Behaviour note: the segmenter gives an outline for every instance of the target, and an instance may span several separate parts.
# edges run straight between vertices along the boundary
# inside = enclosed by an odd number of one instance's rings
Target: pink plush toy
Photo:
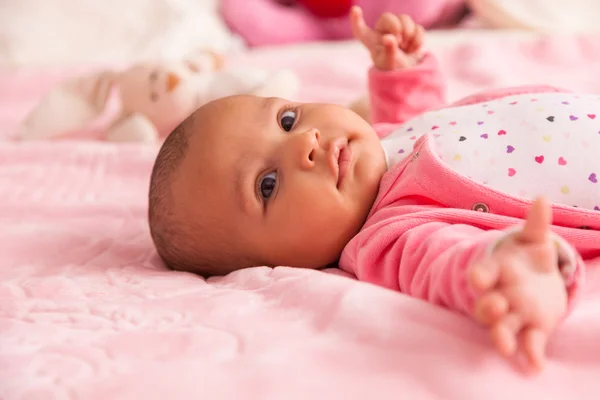
[[[235,68],[223,68],[223,56],[209,51],[200,50],[181,60],[144,62],[135,64],[124,70],[104,70],[66,80],[50,90],[25,118],[18,129],[17,138],[24,140],[38,140],[77,136],[91,126],[98,118],[106,115],[109,123],[102,135],[105,140],[116,142],[139,142],[153,144],[160,142],[166,135],[198,107],[214,99],[235,94],[252,94],[260,96],[294,97],[299,89],[299,80],[296,74],[289,70],[278,70],[270,71],[242,66]],[[120,107],[115,115],[106,112],[110,95],[114,88],[117,93]]]
[[[396,14],[408,14],[418,23],[428,29],[457,21],[466,11],[465,0],[322,0],[318,1],[298,0],[221,0],[221,11],[224,19],[231,29],[241,36],[251,46],[287,44],[296,42],[311,41],[348,39],[352,37],[348,16],[349,9],[353,4],[362,7],[365,21],[373,27],[377,19],[384,11]]]

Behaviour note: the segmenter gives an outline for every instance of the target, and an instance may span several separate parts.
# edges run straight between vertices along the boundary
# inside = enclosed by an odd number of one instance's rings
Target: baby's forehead
[[[218,171],[224,172],[224,170],[244,153],[258,144],[261,130],[260,105],[260,98],[249,96],[241,97],[222,99],[205,105],[192,114],[184,124],[190,138],[184,165],[184,169],[191,169],[194,176],[206,172],[213,174]]]
[[[246,95],[240,95],[220,99],[199,108],[190,118],[188,129],[193,129],[193,136],[198,136],[200,140],[215,150],[223,144],[232,145],[240,141],[244,142],[260,139],[260,134],[271,119],[274,111],[274,104],[282,100]]]
[[[243,115],[258,112],[261,108],[265,108],[270,103],[277,99],[260,97],[251,95],[236,95],[221,98],[206,104],[198,109],[198,113],[210,118],[221,118],[236,115]]]

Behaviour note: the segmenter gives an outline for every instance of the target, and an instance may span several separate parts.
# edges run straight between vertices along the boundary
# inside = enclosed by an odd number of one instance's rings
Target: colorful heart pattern
[[[566,166],[567,165],[567,161],[562,157],[559,157],[558,162],[558,164],[562,166]]]
[[[576,141],[578,147],[589,148],[596,146],[596,139],[589,136],[580,136],[582,131],[589,128],[600,115],[589,111],[578,112],[579,107],[575,100],[560,100],[552,104],[546,103],[545,99],[532,98],[518,101],[512,101],[503,104],[513,106],[520,104],[539,102],[539,104],[528,106],[540,113],[531,115],[552,125],[539,124],[526,118],[522,121],[511,119],[511,115],[503,116],[492,116],[497,113],[493,108],[493,103],[480,105],[486,109],[477,117],[461,127],[462,119],[443,120],[443,114],[434,114],[438,119],[435,124],[429,125],[430,135],[434,137],[444,151],[449,151],[455,146],[454,150],[463,149],[458,152],[439,154],[441,158],[455,161],[457,168],[471,168],[466,157],[486,163],[493,168],[504,165],[504,171],[514,184],[524,185],[535,174],[543,173],[548,168],[559,168],[570,173],[568,168],[578,168],[579,157],[572,154],[570,145],[564,149],[569,151],[561,156],[557,151],[563,150],[565,141]],[[577,203],[568,200],[582,185],[575,180],[561,183],[554,189],[564,196],[565,204]],[[528,144],[524,149],[520,137],[526,130],[544,143],[537,154],[532,154]],[[488,129],[495,124],[502,124],[495,130],[477,134],[479,138],[487,141],[478,145],[469,135],[473,129],[482,129],[484,124]],[[496,155],[491,154],[486,150],[481,151],[481,147],[484,143],[504,149],[504,157],[509,156],[511,161],[504,161]],[[583,177],[589,186],[600,182],[600,171],[587,173]],[[533,173],[528,171],[527,163],[531,163],[541,169],[536,169]],[[532,181],[533,188],[527,188],[527,196],[533,196],[536,187]],[[445,138],[450,139],[449,133],[453,134],[456,145],[450,145]],[[591,133],[600,135],[600,130],[597,126]],[[409,150],[399,149],[398,154],[405,154]],[[414,127],[408,127],[405,132],[413,132]],[[600,212],[600,203],[593,209]],[[410,140],[416,140],[417,136],[410,136]],[[522,157],[529,159],[522,164]]]

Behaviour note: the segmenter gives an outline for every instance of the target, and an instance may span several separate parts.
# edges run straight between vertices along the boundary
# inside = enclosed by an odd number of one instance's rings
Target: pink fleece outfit
[[[465,271],[470,265],[484,256],[517,225],[521,225],[534,197],[544,194],[551,200],[553,211],[553,230],[562,255],[571,259],[575,268],[565,274],[571,307],[584,279],[586,260],[600,256],[600,209],[593,204],[600,204],[600,164],[593,161],[594,148],[600,148],[600,118],[596,119],[594,105],[600,117],[600,97],[570,94],[551,87],[530,86],[483,92],[444,106],[444,83],[435,59],[427,54],[419,65],[411,69],[389,72],[372,69],[368,75],[373,121],[387,155],[388,171],[382,179],[378,195],[364,226],[345,248],[340,259],[340,268],[353,273],[361,280],[392,289],[467,314],[472,312],[475,294],[468,288]],[[568,187],[562,180],[568,174]]]

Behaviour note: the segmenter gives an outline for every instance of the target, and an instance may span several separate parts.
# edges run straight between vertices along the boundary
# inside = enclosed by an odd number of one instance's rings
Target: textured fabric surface
[[[341,398],[422,399],[595,398],[600,389],[597,377],[600,370],[600,277],[592,264],[580,303],[550,342],[548,370],[536,378],[525,378],[492,351],[485,332],[461,316],[390,291],[331,274],[282,268],[245,270],[206,282],[194,275],[166,271],[156,259],[146,227],[146,194],[148,178],[156,148],[88,142],[16,143],[5,140],[0,143],[0,399],[32,399],[274,399]],[[554,38],[535,41],[489,36],[457,46],[431,42],[449,81],[450,100],[486,87],[546,82],[574,90],[600,92],[596,75],[600,58],[597,39]],[[319,45],[255,51],[237,59],[252,65],[292,66],[305,82],[301,99],[348,102],[365,90],[369,55],[354,44]],[[55,81],[72,70],[10,72],[0,77],[0,134],[8,140],[20,118]]]

